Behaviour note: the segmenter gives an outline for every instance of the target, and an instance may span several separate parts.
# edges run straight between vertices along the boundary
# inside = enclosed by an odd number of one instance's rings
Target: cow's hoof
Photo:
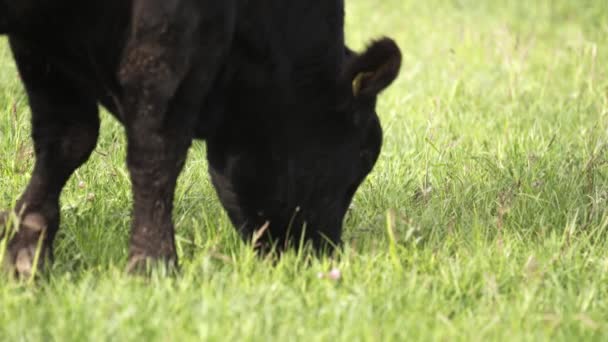
[[[14,226],[9,218],[10,214],[4,212],[0,214],[0,238],[9,240],[3,244],[6,248],[3,259],[5,268],[19,278],[29,278],[42,268],[49,257],[49,249],[44,243],[44,237],[47,227],[46,221],[43,216],[37,213],[26,214],[19,223],[19,227],[15,231]]]
[[[133,275],[138,275],[147,276],[156,273],[170,275],[174,274],[178,272],[177,257],[154,257],[143,254],[131,254],[127,262],[126,272]]]

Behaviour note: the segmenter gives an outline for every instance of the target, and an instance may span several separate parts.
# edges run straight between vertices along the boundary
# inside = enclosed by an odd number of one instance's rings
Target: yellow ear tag
[[[373,76],[373,72],[362,72],[357,74],[352,83],[352,91],[354,96],[356,97],[359,95],[362,85],[363,80],[366,78]]]

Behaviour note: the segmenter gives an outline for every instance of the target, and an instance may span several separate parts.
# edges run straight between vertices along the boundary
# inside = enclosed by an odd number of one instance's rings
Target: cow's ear
[[[352,58],[345,70],[346,81],[350,82],[352,86],[352,95],[357,98],[370,97],[376,96],[396,79],[401,65],[401,53],[396,43],[391,38],[382,38],[382,39],[372,42],[362,54]]]

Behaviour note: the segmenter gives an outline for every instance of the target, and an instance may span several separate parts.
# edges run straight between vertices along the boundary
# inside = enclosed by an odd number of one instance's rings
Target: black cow
[[[381,147],[382,131],[375,110],[376,96],[396,78],[401,62],[400,50],[388,37],[374,42],[362,55],[355,54],[343,45],[343,0],[115,0],[93,1],[71,0],[0,0],[0,34],[6,34],[29,98],[36,160],[31,180],[14,208],[21,218],[19,229],[9,242],[7,260],[19,274],[31,273],[37,241],[41,239],[45,258],[52,255],[52,243],[59,226],[59,195],[70,175],[88,159],[97,142],[99,127],[98,104],[105,106],[125,127],[128,141],[127,164],[132,179],[133,215],[128,268],[138,267],[150,260],[163,260],[173,264],[177,262],[172,215],[174,188],[193,138],[207,141],[209,172],[218,195],[234,225],[246,240],[255,235],[263,248],[274,244],[281,249],[304,236],[318,251],[340,243],[342,221],[354,193],[375,163]]]

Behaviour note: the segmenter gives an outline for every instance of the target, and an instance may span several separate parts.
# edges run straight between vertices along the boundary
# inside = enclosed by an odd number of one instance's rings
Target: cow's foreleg
[[[27,188],[16,203],[15,212],[21,223],[8,245],[8,254],[5,260],[20,276],[27,276],[33,271],[38,242],[42,246],[39,256],[39,265],[52,254],[52,243],[59,226],[59,197],[63,187],[74,171],[87,160],[96,144],[99,128],[99,122],[97,104],[94,98],[82,91],[80,87],[45,59],[44,53],[36,50],[15,38],[11,38],[10,43],[22,79],[28,95],[32,114],[32,135],[36,160],[34,168]],[[0,221],[6,221],[8,214],[0,215]],[[4,224],[0,224],[0,236]]]
[[[170,267],[176,265],[177,259],[174,240],[174,229],[172,221],[172,212],[175,186],[178,176],[184,165],[188,148],[191,144],[193,121],[184,115],[179,119],[183,122],[176,122],[172,118],[164,117],[167,121],[167,127],[163,122],[153,117],[161,112],[149,112],[150,116],[140,114],[127,125],[128,143],[127,162],[132,181],[133,203],[133,217],[129,253],[129,269],[139,268],[151,260],[158,260],[167,262]],[[191,122],[188,126],[180,124]],[[192,113],[191,109],[183,108]]]
[[[225,30],[222,25],[226,25],[224,15],[229,14],[221,3],[213,4],[213,11],[202,11],[186,4],[200,4],[192,2],[161,2],[154,1],[135,1],[132,36],[127,45],[121,65],[119,78],[124,91],[124,115],[128,138],[127,164],[131,175],[133,196],[133,218],[129,254],[128,271],[146,267],[149,261],[160,261],[172,266],[177,264],[172,213],[175,185],[187,155],[202,102],[216,74],[229,41],[229,30]]]

